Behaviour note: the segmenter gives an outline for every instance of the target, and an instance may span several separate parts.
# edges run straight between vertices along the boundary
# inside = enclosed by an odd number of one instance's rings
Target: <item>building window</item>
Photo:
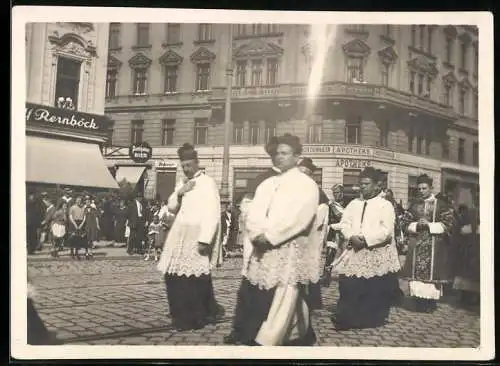
[[[267,33],[270,34],[277,34],[278,32],[278,24],[267,24]]]
[[[417,181],[418,177],[416,176],[408,176],[408,202],[410,202],[414,200],[418,197],[418,190]]]
[[[249,144],[252,145],[257,145],[259,144],[260,134],[260,126],[258,121],[252,121],[251,123],[250,121],[249,140]]]
[[[385,120],[387,121],[382,121],[379,125],[379,131],[380,129],[379,138],[379,146],[386,147],[388,146],[389,125],[389,121]]]
[[[276,59],[268,59],[267,62],[267,85],[275,85],[277,84],[278,70],[278,60]]]
[[[137,46],[140,47],[145,47],[149,46],[149,35],[150,27],[149,23],[138,23],[137,26]]]
[[[428,27],[427,30],[428,34],[427,51],[429,54],[432,54],[433,38],[434,29],[432,27]]]
[[[473,114],[475,118],[478,118],[478,94],[474,94],[473,103]]]
[[[423,134],[421,129],[419,129],[418,133],[417,131],[416,142],[416,153],[418,154],[422,154],[422,148],[425,141],[424,140],[424,134]]]
[[[432,84],[433,82],[432,77],[428,76],[427,77],[426,92],[426,96],[427,98],[431,98],[432,92]]]
[[[239,61],[237,62],[236,73],[236,82],[237,86],[242,87],[246,86],[246,70],[247,62],[245,61]]]
[[[349,57],[347,63],[348,61],[347,69],[348,73],[347,77],[347,81],[351,83],[356,82],[361,82],[364,80],[363,59],[362,57]]]
[[[478,166],[479,164],[479,155],[478,142],[474,142],[473,145],[472,152],[473,164],[474,166]]]
[[[424,75],[422,74],[418,74],[418,95],[422,95],[423,94],[424,84]]]
[[[410,125],[408,131],[408,152],[413,153],[413,144],[415,137],[415,127],[412,125]]]
[[[208,119],[204,118],[199,118],[195,119],[195,132],[194,141],[195,145],[203,145],[207,144],[208,136]]]
[[[348,144],[361,144],[361,126],[362,122],[361,117],[359,117],[354,119],[350,119],[346,121],[345,132],[345,142]]]
[[[233,127],[233,143],[238,144],[242,144],[243,140],[243,134],[244,128],[243,123],[238,121],[239,122],[234,122]]]
[[[168,146],[172,146],[174,144],[175,124],[176,123],[175,119],[166,119],[162,121],[162,145]]]
[[[197,65],[197,71],[196,90],[199,91],[205,91],[210,90],[210,64],[208,63],[202,63]]]
[[[171,66],[165,66],[165,77],[164,92],[167,93],[173,93],[177,91],[178,66],[173,65]]]
[[[385,37],[390,38],[392,37],[392,29],[391,25],[384,25],[383,34]]]
[[[114,121],[110,120],[107,129],[107,135],[106,146],[112,146],[113,142],[113,141]]]
[[[108,48],[112,50],[120,48],[120,40],[121,24],[119,23],[110,23],[109,38],[109,43]]]
[[[465,115],[467,112],[466,106],[467,104],[467,90],[463,89],[460,90],[459,101],[459,112],[461,115]]]
[[[106,80],[106,98],[112,98],[116,97],[117,85],[117,79],[118,71],[114,69],[110,69],[112,70],[108,70]]]
[[[132,122],[131,137],[131,143],[134,144],[139,144],[143,142],[144,125],[144,121],[142,120],[133,120]]]
[[[416,47],[416,27],[417,26],[413,25],[411,27],[411,45],[412,47]]]
[[[262,61],[260,60],[253,60],[252,63],[251,86],[260,86],[262,81]]]
[[[198,41],[209,41],[212,39],[211,30],[211,24],[199,24],[198,29]]]
[[[445,48],[446,56],[446,62],[450,64],[452,63],[453,49],[453,43],[454,41],[452,37],[446,36]]]
[[[307,124],[306,139],[307,143],[321,143],[322,139],[322,128],[323,120],[321,115],[314,115],[311,120],[309,120]]]
[[[259,35],[263,34],[263,24],[252,24],[252,35]]]
[[[478,59],[479,59],[478,52],[478,44],[476,43],[474,43],[473,47],[474,57],[474,61],[473,70],[476,77],[477,75],[479,66]]]
[[[58,57],[57,64],[56,89],[55,96],[55,106],[60,108],[77,109],[78,103],[79,88],[81,68],[81,62],[62,57]]]
[[[246,35],[246,24],[238,24],[236,27],[236,35],[238,36],[242,36]]]
[[[420,39],[419,46],[420,50],[424,50],[425,34],[425,25],[421,25],[419,26],[420,34]]]
[[[461,42],[460,45],[460,69],[465,70],[467,70],[468,65],[467,61],[468,51],[468,44],[465,42]]]
[[[416,73],[413,71],[410,72],[409,83],[409,90],[411,94],[415,94],[415,81]]]
[[[133,75],[133,93],[136,95],[142,95],[146,94],[147,88],[147,76],[148,70],[145,68],[137,68],[133,70],[134,77]]]
[[[276,123],[271,121],[266,121],[265,126],[265,141],[266,143],[269,142],[272,137],[276,136]]]
[[[450,106],[454,105],[453,104],[453,86],[450,84],[446,83],[443,85],[444,91],[444,101],[445,105]]]
[[[459,138],[458,141],[458,162],[460,163],[464,163],[465,161],[465,139],[461,138]]]
[[[444,138],[441,143],[442,151],[442,158],[445,159],[449,159],[449,138],[446,134],[444,137]]]
[[[431,130],[432,129],[428,129],[426,134],[425,143],[425,154],[429,156],[431,153],[432,134]]]
[[[387,86],[389,86],[389,80],[390,68],[390,64],[385,62],[382,65],[382,69],[381,73],[382,79],[382,85]]]
[[[180,43],[180,30],[181,24],[179,23],[169,23],[168,22],[166,31],[167,33],[166,38],[167,44],[176,44]]]

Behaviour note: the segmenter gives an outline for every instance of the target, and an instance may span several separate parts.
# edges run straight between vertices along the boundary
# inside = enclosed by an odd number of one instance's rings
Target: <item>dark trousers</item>
[[[142,247],[142,241],[146,239],[144,234],[145,230],[144,226],[144,222],[138,222],[134,228],[130,227],[130,233],[127,252],[131,253],[136,252],[141,252],[143,248]]]
[[[31,254],[36,250],[38,243],[37,227],[34,225],[27,225],[27,229],[26,233],[27,237],[27,249],[29,254]]]

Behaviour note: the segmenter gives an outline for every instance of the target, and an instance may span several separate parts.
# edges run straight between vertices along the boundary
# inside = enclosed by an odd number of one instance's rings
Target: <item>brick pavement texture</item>
[[[217,301],[226,308],[226,315],[220,322],[196,331],[176,332],[170,325],[164,284],[155,264],[140,259],[132,260],[122,258],[113,260],[77,261],[52,260],[48,261],[28,260],[28,269],[36,287],[35,305],[46,325],[57,334],[58,338],[69,344],[108,345],[221,345],[223,336],[229,333],[239,284],[241,259],[230,259],[214,273],[214,283]],[[391,311],[389,324],[377,329],[334,331],[330,317],[338,297],[338,289],[335,282],[330,287],[322,290],[324,308],[313,313],[313,325],[318,337],[317,346],[345,346],[349,347],[370,346],[398,347],[469,348],[478,347],[480,340],[480,318],[477,312],[461,309],[451,301],[440,303],[436,312],[432,314],[417,314],[396,306]]]

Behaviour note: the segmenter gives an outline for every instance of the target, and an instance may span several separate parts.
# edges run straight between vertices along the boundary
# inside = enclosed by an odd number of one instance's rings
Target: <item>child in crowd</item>
[[[145,256],[145,261],[148,261],[153,254],[155,259],[153,260],[158,261],[160,253],[162,246],[160,239],[160,232],[162,224],[159,219],[159,215],[155,215],[152,222],[150,224],[148,230],[148,250]]]

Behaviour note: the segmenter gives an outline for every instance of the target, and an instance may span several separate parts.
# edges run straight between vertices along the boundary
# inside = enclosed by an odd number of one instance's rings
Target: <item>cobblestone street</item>
[[[53,260],[34,258],[28,259],[28,267],[36,287],[35,306],[49,329],[55,331],[58,337],[67,344],[136,345],[220,345],[225,334],[229,333],[236,300],[236,294],[240,279],[239,271],[241,259],[230,259],[213,274],[217,301],[226,308],[226,316],[218,323],[197,331],[177,332],[170,327],[164,285],[160,274],[152,262],[146,262],[138,257],[123,257],[124,249],[116,249],[122,256],[98,256],[92,261],[71,261],[64,258]],[[329,317],[339,295],[335,281],[328,289],[323,289],[324,309],[317,311],[313,314],[313,325],[318,337],[317,346],[375,346],[398,347],[479,347],[479,313],[457,307],[452,299],[446,299],[434,314],[416,314],[401,307],[392,308],[389,325],[377,329],[336,332]]]

